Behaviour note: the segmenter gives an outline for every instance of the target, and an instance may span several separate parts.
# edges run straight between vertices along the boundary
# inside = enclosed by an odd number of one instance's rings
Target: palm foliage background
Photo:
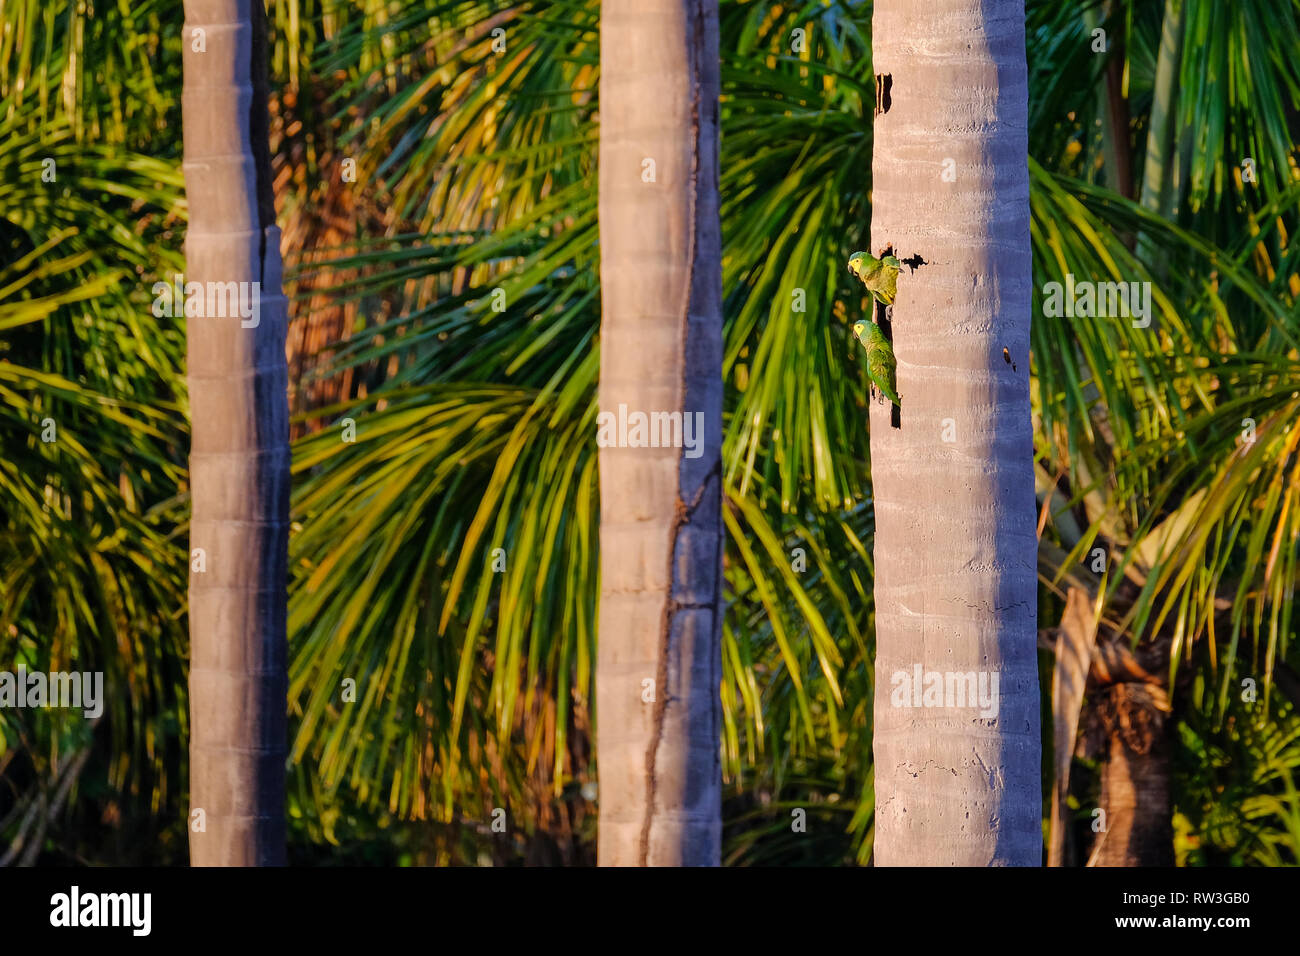
[[[598,4],[593,0],[415,3],[408,0],[278,0],[273,4],[277,186],[293,266],[297,430],[291,616],[295,855],[319,862],[589,862],[595,797],[589,738],[598,540],[594,432],[598,324],[596,187]],[[1051,319],[1036,309],[1032,355],[1044,521],[1042,627],[1059,619],[1062,582],[1101,544],[1111,557],[1094,583],[1117,633],[1134,642],[1166,640],[1179,732],[1175,801],[1182,862],[1300,863],[1298,718],[1270,677],[1289,657],[1300,520],[1297,232],[1300,3],[1133,0],[1075,6],[1028,0],[1035,285],[1065,277],[1151,281],[1157,316],[1146,330],[1123,319]],[[146,1],[79,14],[74,3],[6,3],[0,40],[6,269],[0,276],[0,389],[5,390],[0,660],[104,670],[121,693],[99,727],[6,711],[0,833],[56,858],[116,859],[127,834],[159,833],[157,858],[180,859],[183,761],[184,425],[180,329],[148,312],[148,284],[180,266],[179,10]],[[724,671],[727,860],[733,864],[866,862],[871,848],[872,543],[865,379],[847,331],[863,305],[842,264],[865,241],[870,212],[870,4],[722,2],[727,582]],[[1235,691],[1244,676],[1259,680],[1261,699],[1248,706]],[[1175,53],[1161,52],[1162,29],[1181,16]],[[59,421],[57,445],[40,442],[39,419]],[[106,839],[78,832],[90,818],[111,821]],[[84,754],[60,807],[49,809],[78,754]],[[44,156],[57,159],[58,188],[39,179]],[[1096,780],[1081,762],[1078,813]],[[508,832],[491,829],[493,808],[507,809]],[[808,811],[807,834],[790,829],[796,809]],[[1107,51],[1092,51],[1094,28],[1107,30]],[[1250,156],[1259,182],[1240,178]]]
[[[180,78],[177,57],[162,55],[163,4],[147,2],[90,12],[85,6],[19,2],[4,4],[0,32],[0,307],[0,659],[5,669],[104,671],[107,691],[104,716],[94,724],[59,710],[0,710],[0,842],[6,862],[31,862],[44,850],[71,860],[84,850],[147,863],[173,858],[184,834],[174,816],[155,814],[183,794],[183,629],[185,555],[174,534],[184,513],[173,505],[184,484],[185,409],[181,380],[183,330],[151,313],[149,288],[156,275],[181,269],[176,229],[183,219],[178,143],[165,132]],[[101,825],[109,822],[107,837],[83,843],[67,834]]]

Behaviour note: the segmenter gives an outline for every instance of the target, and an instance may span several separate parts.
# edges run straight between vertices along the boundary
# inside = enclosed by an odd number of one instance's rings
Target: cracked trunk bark
[[[267,128],[267,26],[262,0],[185,0],[183,109],[184,169],[190,216],[186,239],[187,283],[247,283],[249,304],[256,294],[259,310],[248,318],[228,305],[187,319],[187,373],[192,426],[190,469],[192,503],[191,548],[204,550],[203,567],[191,562],[189,597],[191,648],[190,679],[190,849],[192,865],[281,865],[285,860],[284,780],[286,744],[286,590],[289,477],[286,336],[287,304],[281,290],[280,235],[275,225]],[[195,830],[200,809],[204,828]]]
[[[1027,155],[1028,99],[1023,0],[877,0],[873,14],[874,71],[891,77],[889,108],[875,118],[871,252],[923,257],[924,264],[901,273],[891,320],[902,414],[892,429],[889,405],[872,404],[870,422],[876,537],[875,861],[879,865],[1041,865],[1042,855],[1041,747],[1036,642],[1036,535],[1029,383],[1031,268]],[[918,663],[924,673],[997,675],[1000,696],[996,715],[984,716],[952,695],[925,696],[912,707],[903,698]]]
[[[607,0],[602,5],[601,40],[599,183],[602,308],[599,402],[603,414],[669,412],[702,413],[702,443],[696,458],[684,447],[600,447],[601,585],[596,686],[599,787],[598,862],[602,865],[717,865],[720,861],[721,492],[720,483],[722,318],[718,185],[718,29],[716,0]]]

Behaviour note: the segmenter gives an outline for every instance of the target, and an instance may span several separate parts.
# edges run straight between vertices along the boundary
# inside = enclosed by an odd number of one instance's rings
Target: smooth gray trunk
[[[879,865],[1040,865],[1042,859],[1039,690],[1036,655],[1036,535],[1029,377],[1031,266],[1027,156],[1028,99],[1023,0],[877,0],[873,14],[874,70],[889,77],[889,108],[875,117],[871,250],[925,261],[901,273],[890,325],[898,363],[897,384],[902,402],[898,428],[891,427],[891,407],[874,403],[870,412],[871,462],[876,528],[875,862]],[[894,675],[912,675],[918,663],[924,672],[998,676],[998,712],[987,717],[971,706],[927,706],[899,707]],[[956,180],[943,181],[948,158]]]
[[[718,181],[718,32],[716,0],[605,0],[601,22],[599,200],[602,298],[600,405],[602,411],[703,413],[703,441],[696,458],[683,447],[600,447],[601,585],[597,671],[597,759],[599,775],[598,862],[602,865],[716,865],[720,862],[721,496],[720,483],[722,318]]]
[[[191,569],[189,590],[191,647],[190,681],[191,863],[195,865],[280,865],[285,861],[284,781],[286,742],[286,589],[289,468],[286,348],[287,303],[282,293],[279,239],[271,190],[266,101],[266,19],[260,0],[185,0],[183,109],[184,165],[189,211],[186,282],[260,283],[260,311],[255,328],[241,314],[193,316],[187,319],[189,396],[192,425],[190,468],[192,500],[191,549],[204,549],[206,570]],[[203,30],[204,52],[196,51],[196,30]],[[201,810],[205,829],[196,831],[197,810]]]

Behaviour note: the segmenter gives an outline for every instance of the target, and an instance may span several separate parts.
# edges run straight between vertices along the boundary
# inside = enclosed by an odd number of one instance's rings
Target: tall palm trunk
[[[602,301],[600,407],[610,415],[660,412],[703,413],[702,447],[600,447],[601,585],[597,679],[597,758],[600,777],[598,859],[602,865],[716,865],[720,859],[720,589],[722,553],[720,471],[721,407],[721,283],[718,199],[718,32],[716,0],[606,0],[602,7],[601,42],[599,193]]]
[[[875,862],[882,865],[1040,865],[1042,850],[1038,674],[1036,664],[1036,535],[1029,383],[1031,264],[1027,159],[1027,77],[1023,0],[876,0],[873,16],[873,60],[887,95],[875,120],[871,252],[891,249],[914,268],[904,267],[887,332],[893,335],[902,412],[893,428],[889,406],[874,403],[870,413],[871,461],[876,528]],[[997,714],[986,716],[957,696],[958,674],[999,678]],[[934,671],[946,682],[938,696],[911,697],[918,664],[927,690]]]
[[[191,643],[191,860],[194,865],[275,865],[284,863],[284,766],[286,746],[286,591],[289,466],[285,348],[286,303],[281,290],[279,231],[275,226],[267,127],[266,15],[261,0],[186,0],[183,108],[184,166],[190,215],[186,243],[188,283],[245,283],[250,304],[257,294],[258,309],[251,318],[230,305],[188,318],[188,386],[192,422],[191,477],[192,503],[191,548],[205,552],[192,562],[189,588]]]

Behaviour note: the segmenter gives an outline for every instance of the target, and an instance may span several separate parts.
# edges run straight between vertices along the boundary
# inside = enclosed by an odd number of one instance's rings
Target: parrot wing
[[[863,279],[864,283],[875,299],[885,305],[892,305],[896,297],[896,284],[899,271],[898,266],[890,263],[887,259],[879,262],[877,266],[869,271]]]
[[[881,392],[895,404],[901,406],[901,400],[897,392],[896,377],[896,359],[892,347],[878,328],[874,327],[868,332],[867,354],[867,364],[868,374],[871,380]]]

